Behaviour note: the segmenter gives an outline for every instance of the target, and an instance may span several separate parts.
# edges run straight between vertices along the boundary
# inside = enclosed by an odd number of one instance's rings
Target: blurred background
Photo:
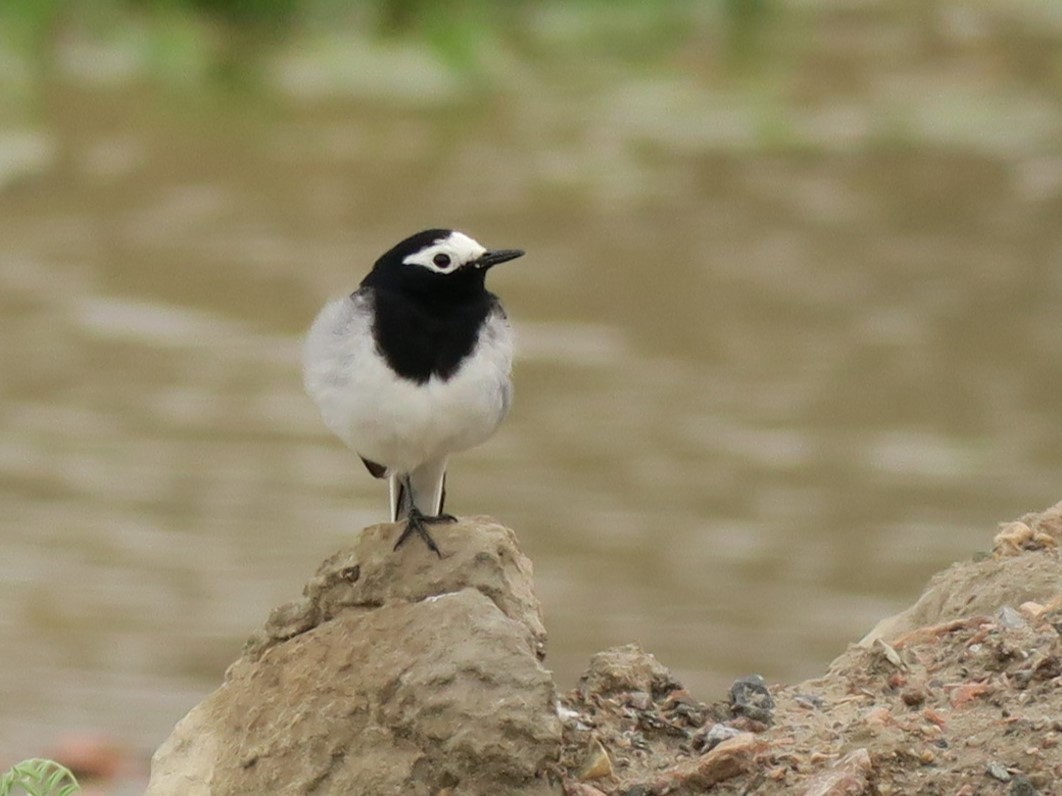
[[[733,678],[752,672],[790,682],[814,675],[877,620],[914,600],[930,573],[988,547],[995,524],[1062,499],[1062,4],[1054,0],[459,0],[81,0],[4,0],[0,7],[0,373],[0,764],[98,739],[132,761],[114,765],[134,781],[174,723],[212,689],[273,605],[296,597],[319,561],[385,515],[385,490],[324,428],[300,385],[300,339],[322,302],[353,289],[377,256],[407,234],[429,226],[458,227],[490,246],[526,248],[528,257],[490,273],[518,331],[517,401],[496,438],[451,462],[449,509],[491,515],[515,529],[535,565],[558,686],[570,689],[595,650],[638,640],[705,701],[720,698]]]

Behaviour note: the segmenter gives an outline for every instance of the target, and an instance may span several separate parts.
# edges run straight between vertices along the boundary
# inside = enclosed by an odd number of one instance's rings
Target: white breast
[[[465,359],[448,381],[433,377],[423,385],[395,376],[375,346],[371,331],[368,300],[360,294],[326,304],[311,328],[304,349],[304,382],[307,391],[317,404],[327,427],[362,457],[386,466],[392,473],[407,473],[424,463],[478,445],[491,435],[508,411],[511,389],[512,331],[502,312],[493,313],[484,324],[474,353]]]

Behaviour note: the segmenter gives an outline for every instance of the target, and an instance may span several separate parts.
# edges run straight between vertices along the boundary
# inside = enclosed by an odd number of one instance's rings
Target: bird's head
[[[461,232],[445,229],[429,229],[406,238],[380,257],[363,283],[367,285],[392,287],[413,292],[431,292],[482,287],[487,270],[495,265],[520,257],[525,253],[517,249],[489,250],[478,242]]]

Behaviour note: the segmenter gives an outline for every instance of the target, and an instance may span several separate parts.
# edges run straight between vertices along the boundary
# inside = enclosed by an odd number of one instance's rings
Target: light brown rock
[[[680,790],[685,793],[693,789],[699,792],[716,784],[740,775],[752,768],[757,754],[767,749],[767,744],[758,740],[753,733],[746,732],[721,742],[710,751],[693,760],[676,765],[667,774],[664,780],[657,784],[669,790]]]
[[[832,769],[816,777],[804,791],[803,796],[859,796],[867,791],[868,784],[868,774],[872,767],[870,755],[865,748],[860,748],[848,754]]]
[[[605,747],[595,738],[592,742],[582,765],[577,773],[578,778],[583,781],[600,779],[611,776],[613,772],[612,762]]]
[[[580,679],[579,688],[585,694],[607,694],[619,692],[640,692],[660,697],[681,686],[673,676],[668,668],[662,664],[652,655],[643,651],[637,644],[628,644],[603,651],[592,656],[588,669]]]
[[[464,795],[556,793],[539,774],[559,755],[560,729],[551,677],[538,661],[546,638],[532,587],[530,562],[517,549],[513,533],[483,517],[436,528],[432,532],[445,555],[442,561],[416,540],[392,553],[398,526],[387,524],[366,529],[353,546],[327,559],[305,589],[305,600],[276,609],[265,627],[249,642],[245,656],[230,667],[225,684],[189,713],[154,756],[148,796],[264,794],[432,794],[449,787]]]

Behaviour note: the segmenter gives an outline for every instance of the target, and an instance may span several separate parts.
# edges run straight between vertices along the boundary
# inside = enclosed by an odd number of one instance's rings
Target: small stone
[[[953,708],[961,708],[974,699],[983,696],[991,691],[990,684],[983,682],[962,683],[951,691],[949,698],[950,703]]]
[[[851,794],[863,794],[866,790],[868,783],[867,777],[872,767],[870,755],[865,748],[859,748],[847,755],[831,769],[816,777],[803,792],[803,796],[847,796]]]
[[[592,655],[588,670],[580,677],[579,688],[584,695],[591,694],[607,695],[612,693],[641,691],[656,696],[661,696],[681,686],[668,669],[652,655],[644,652],[638,645],[632,644],[613,648]]]
[[[1011,781],[1010,796],[1040,796],[1039,792],[1029,779],[1021,775],[1015,775]]]
[[[1002,782],[1007,782],[1011,780],[1011,776],[1006,767],[995,761],[988,763],[987,770],[988,775]]]
[[[699,751],[704,752],[709,751],[724,741],[742,734],[740,730],[720,723],[716,723],[709,728],[703,729],[694,735],[693,741],[693,748]]]
[[[627,704],[632,707],[638,710],[649,710],[652,706],[652,700],[650,694],[644,691],[633,691],[628,694],[627,699]]]
[[[581,780],[596,780],[613,775],[613,768],[611,760],[606,750],[599,740],[594,739],[591,744],[583,763],[576,776]]]
[[[1050,680],[1062,675],[1062,658],[1056,655],[1045,655],[1035,662],[1032,667],[1033,671],[1033,678],[1040,680]]]
[[[922,717],[928,722],[940,728],[944,728],[948,724],[946,717],[938,711],[931,708],[925,708],[922,713]]]
[[[812,710],[819,710],[824,707],[825,701],[817,695],[811,694],[796,694],[793,701],[799,706],[805,709]]]
[[[869,725],[879,727],[884,726],[893,722],[892,716],[889,710],[884,706],[876,706],[866,711],[863,715],[863,720]]]
[[[994,540],[995,552],[1002,556],[1014,556],[1019,554],[1025,544],[1032,540],[1034,533],[1028,525],[1020,521],[1014,521],[1002,525]]]
[[[564,787],[565,796],[606,796],[603,792],[593,786],[583,783],[569,783]]]
[[[560,703],[557,703],[556,710],[557,714],[561,721],[567,724],[577,722],[581,719],[581,714],[577,711],[570,708]]]
[[[875,642],[875,648],[878,649],[889,663],[898,668],[904,668],[904,664],[897,650],[879,637]]]
[[[1030,618],[1035,620],[1040,618],[1046,611],[1046,607],[1039,603],[1032,601],[1028,601],[1021,604],[1018,610]]]
[[[1008,629],[1020,629],[1027,626],[1026,620],[1018,611],[1011,607],[1004,605],[996,615],[1002,625]]]
[[[751,733],[743,733],[722,742],[712,750],[695,759],[678,764],[670,770],[659,784],[663,786],[662,793],[685,788],[689,789],[704,790],[715,784],[737,776],[752,768],[757,754],[766,747]]]
[[[901,699],[908,707],[917,707],[923,704],[926,698],[926,694],[924,690],[918,687],[911,687],[904,690],[901,694]]]
[[[731,709],[735,715],[742,715],[769,725],[772,721],[775,704],[763,677],[759,675],[751,675],[735,681],[730,690],[730,703]]]

